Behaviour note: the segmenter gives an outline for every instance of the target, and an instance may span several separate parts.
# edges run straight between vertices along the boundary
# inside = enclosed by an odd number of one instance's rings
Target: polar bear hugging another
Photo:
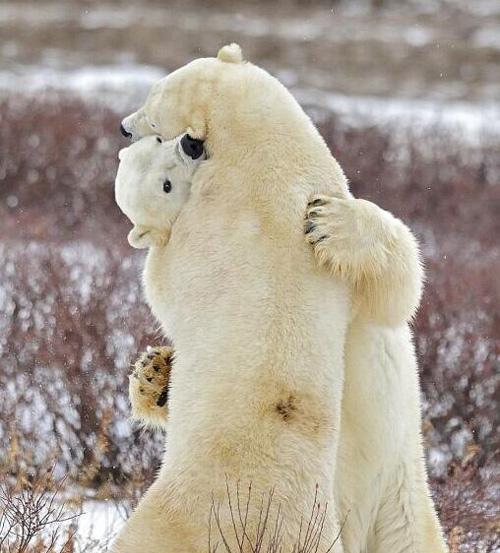
[[[338,521],[350,512],[341,539],[333,550],[354,552],[445,551],[427,488],[419,429],[418,382],[410,333],[405,322],[383,317],[384,326],[370,313],[352,304],[353,286],[339,271],[332,275],[320,265],[303,234],[304,213],[312,194],[342,197],[337,205],[323,205],[315,225],[328,231],[328,210],[352,206],[344,175],[313,125],[285,88],[263,70],[240,60],[237,47],[225,47],[217,58],[198,59],[168,76],[154,87],[144,107],[123,122],[132,135],[161,134],[167,140],[186,132],[204,141],[209,156],[194,176],[190,196],[174,224],[168,246],[151,249],[145,273],[146,297],[155,315],[174,340],[177,359],[171,382],[167,447],[161,472],[114,544],[115,552],[206,552],[207,520],[211,496],[223,500],[226,478],[253,483],[254,489],[266,492],[273,486],[284,515],[284,551],[293,548],[301,518],[311,506],[316,484],[329,507],[324,547],[338,530]],[[276,407],[294,397],[294,416],[285,421]],[[328,240],[315,241],[317,255],[326,263]],[[389,245],[401,230],[398,221],[392,220]],[[397,262],[386,270],[398,272]],[[409,317],[414,302],[405,306]],[[344,265],[332,262],[332,271]],[[398,298],[395,309],[404,312]],[[221,523],[230,526],[228,516]]]

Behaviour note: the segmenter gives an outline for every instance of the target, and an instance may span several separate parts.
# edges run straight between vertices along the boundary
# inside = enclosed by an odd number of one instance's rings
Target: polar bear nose
[[[120,131],[123,136],[127,138],[128,138],[132,137],[132,133],[128,132],[125,128],[121,122],[120,127]]]
[[[195,139],[190,136],[186,133],[181,140],[181,146],[185,154],[192,158],[193,160],[198,159],[202,155],[204,151],[203,144],[202,140]]]

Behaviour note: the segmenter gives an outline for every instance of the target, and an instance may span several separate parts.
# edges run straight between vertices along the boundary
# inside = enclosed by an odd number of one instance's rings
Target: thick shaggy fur
[[[314,194],[335,195],[353,205],[343,173],[309,119],[282,85],[261,69],[241,61],[237,46],[223,48],[218,59],[199,59],[168,76],[154,87],[144,107],[123,122],[135,137],[158,132],[167,139],[185,132],[204,140],[210,157],[195,174],[190,196],[173,227],[168,247],[153,247],[149,253],[144,276],[147,299],[154,313],[173,337],[177,361],[171,377],[167,447],[161,472],[114,543],[114,552],[184,553],[206,551],[207,519],[212,496],[217,503],[225,494],[226,481],[252,481],[255,491],[267,492],[273,486],[284,516],[284,551],[290,551],[318,483],[322,502],[329,501],[324,547],[337,532],[339,520],[347,519],[341,538],[333,552],[440,552],[445,550],[427,489],[419,429],[418,382],[410,333],[405,323],[386,327],[368,317],[352,303],[353,283],[362,288],[365,270],[346,261],[350,278],[343,278],[332,246],[330,261],[319,245],[327,240],[312,240],[316,251],[303,239],[304,212]],[[230,528],[231,520],[221,512],[221,525]],[[256,523],[254,511],[250,512],[250,526]],[[318,261],[331,267],[333,277]]]
[[[360,199],[317,196],[308,204],[306,231],[307,238],[313,246],[318,262],[334,275],[349,283],[353,294],[353,314],[381,324],[398,325],[411,319],[419,305],[422,290],[423,274],[417,242],[408,227],[389,213],[368,201]]]
[[[166,141],[158,136],[147,136],[119,152],[120,162],[115,181],[115,197],[117,204],[134,225],[128,236],[129,244],[137,248],[145,248],[155,246],[165,246],[168,242],[172,226],[189,195],[193,175],[203,158],[194,160],[185,154],[180,146],[181,137]],[[168,181],[168,188],[164,187]]]

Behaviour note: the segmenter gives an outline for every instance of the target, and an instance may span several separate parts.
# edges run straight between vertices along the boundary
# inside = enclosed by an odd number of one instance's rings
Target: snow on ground
[[[0,96],[8,96],[23,91],[23,95],[30,96],[45,94],[50,96],[50,92],[63,92],[92,103],[101,103],[116,111],[121,112],[137,108],[144,100],[151,85],[165,75],[165,71],[158,67],[142,65],[129,64],[120,66],[86,66],[71,70],[63,70],[40,66],[22,66],[13,71],[7,70],[0,70]]]
[[[142,5],[121,5],[119,9],[113,4],[104,2],[89,9],[77,4],[54,2],[45,2],[43,11],[37,4],[27,4],[20,10],[17,2],[4,2],[0,14],[0,25],[16,22],[31,27],[74,23],[87,30],[106,29],[126,29],[138,23],[150,27],[162,27],[173,24],[182,29],[189,31],[207,28],[221,32],[229,31],[238,35],[259,38],[271,36],[284,39],[341,41],[346,39],[358,41],[381,40],[388,43],[399,42],[403,36],[413,45],[422,46],[431,42],[435,37],[433,30],[424,26],[401,26],[388,23],[373,25],[371,20],[372,10],[369,2],[349,2],[340,3],[328,9],[328,18],[323,6],[309,6],[306,21],[301,13],[282,13],[278,19],[245,10],[223,11],[215,6],[199,6],[195,9],[180,10],[176,7],[168,9],[160,5],[149,5],[146,11]],[[493,17],[500,14],[499,2],[486,0],[473,2],[456,2],[456,10],[478,17]],[[440,8],[439,2],[426,2],[407,3],[403,10],[414,17],[437,14]],[[340,32],[330,33],[332,19],[339,17],[345,18],[355,23],[356,33],[352,33],[352,26],[340,28]],[[481,41],[477,47],[495,47],[499,38],[492,35],[491,40]],[[394,15],[401,16],[403,12],[393,8]]]
[[[278,19],[237,11],[224,13],[215,9],[203,7],[195,11],[181,11],[167,10],[162,7],[149,6],[145,11],[141,5],[123,5],[118,11],[115,5],[103,3],[89,10],[76,6],[65,6],[58,3],[46,3],[43,12],[35,5],[29,5],[20,11],[17,4],[5,3],[0,14],[0,24],[19,23],[32,27],[59,24],[77,24],[80,28],[88,30],[107,29],[127,29],[138,24],[152,28],[173,25],[186,31],[201,30],[208,27],[211,31],[223,32],[227,31],[256,39],[271,36],[282,39],[295,40],[313,40],[342,41],[346,39],[359,41],[372,40],[381,40],[388,43],[400,41],[402,35],[407,36],[411,44],[416,43],[412,34],[413,25],[402,29],[389,24],[374,26],[356,20],[357,32],[353,34],[351,27],[340,29],[340,33],[330,34],[331,19],[341,14],[350,18],[361,15],[359,11],[348,7],[329,10],[327,19],[324,12],[313,8],[309,12],[310,16],[306,21],[302,16],[292,15],[283,15]],[[429,42],[435,37],[432,30],[420,26],[421,31],[417,41],[420,46]],[[368,13],[364,4],[364,14]]]
[[[401,128],[429,131],[436,127],[449,132],[452,141],[454,135],[473,146],[484,145],[484,139],[489,135],[496,138],[500,138],[500,108],[495,104],[475,104],[463,102],[443,102],[428,100],[413,100],[359,96],[350,96],[332,93],[327,93],[313,89],[299,89],[294,92],[300,103],[307,106],[313,106],[341,116],[349,126],[363,127],[388,125]]]
[[[99,545],[104,548],[110,542],[120,529],[125,520],[125,511],[116,503],[112,501],[104,501],[86,500],[82,506],[82,511],[77,520],[76,539],[78,543],[90,545]]]
[[[54,532],[58,533],[54,548],[49,550],[54,552],[67,550],[93,553],[103,553],[108,550],[114,539],[127,518],[127,511],[124,505],[115,501],[87,499],[83,501],[82,506],[76,509],[71,507],[71,502],[67,501],[63,505],[59,503],[56,509],[63,508],[61,520],[47,524],[40,532],[37,538],[45,538],[49,541]],[[10,535],[7,541],[7,547],[14,544],[9,543]],[[69,546],[68,550],[65,546]]]
[[[295,86],[296,76],[292,70],[277,70],[276,75],[293,93],[301,104],[316,111],[321,119],[321,114],[327,115],[334,114],[347,127],[391,127],[404,133],[411,129],[414,136],[429,136],[438,129],[449,135],[450,142],[457,141],[461,144],[476,147],[500,141],[500,107],[493,103],[449,102],[426,99],[385,98],[365,96],[355,96],[323,91],[315,88],[304,88]],[[137,108],[144,100],[151,85],[166,75],[166,71],[158,66],[134,64],[106,66],[85,66],[78,69],[66,70],[40,66],[21,66],[14,70],[0,70],[0,97],[23,91],[23,95],[46,94],[53,92],[66,93],[88,102],[103,104],[120,114]]]

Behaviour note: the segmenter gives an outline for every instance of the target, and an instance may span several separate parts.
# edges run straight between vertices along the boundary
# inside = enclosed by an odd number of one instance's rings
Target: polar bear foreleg
[[[409,228],[391,214],[368,201],[360,199],[347,199],[321,195],[313,197],[307,208],[305,228],[306,237],[312,246],[319,264],[326,267],[332,274],[346,280],[353,287],[354,313],[364,316],[379,324],[396,325],[406,322],[413,316],[420,302],[423,280],[423,269],[421,264],[418,243]]]

